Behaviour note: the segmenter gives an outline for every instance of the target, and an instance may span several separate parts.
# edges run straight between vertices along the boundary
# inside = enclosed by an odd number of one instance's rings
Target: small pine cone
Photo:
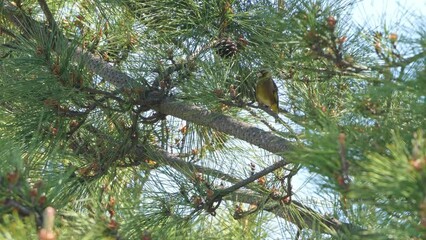
[[[238,48],[237,43],[230,38],[224,38],[217,43],[215,47],[216,47],[216,53],[220,56],[224,58],[232,57],[233,56],[238,52]]]

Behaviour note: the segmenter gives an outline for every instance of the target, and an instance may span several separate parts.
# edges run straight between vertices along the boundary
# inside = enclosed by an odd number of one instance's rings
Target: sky
[[[354,8],[352,14],[352,19],[361,26],[370,26],[371,28],[387,26],[392,31],[404,30],[409,32],[411,30],[410,26],[415,25],[416,22],[421,21],[426,24],[426,0],[361,0]]]

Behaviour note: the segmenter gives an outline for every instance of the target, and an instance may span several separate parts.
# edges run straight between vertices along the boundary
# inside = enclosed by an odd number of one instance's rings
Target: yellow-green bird
[[[272,78],[271,72],[270,72],[266,70],[261,70],[258,74],[259,79],[256,86],[256,98],[259,103],[259,104],[268,106],[272,111],[278,114],[278,89],[275,83]]]

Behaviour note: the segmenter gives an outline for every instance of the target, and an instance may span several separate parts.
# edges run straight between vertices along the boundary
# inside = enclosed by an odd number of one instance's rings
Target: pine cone
[[[229,37],[221,40],[216,44],[216,53],[220,56],[224,58],[228,58],[233,56],[238,52],[238,48],[237,43],[230,38]]]

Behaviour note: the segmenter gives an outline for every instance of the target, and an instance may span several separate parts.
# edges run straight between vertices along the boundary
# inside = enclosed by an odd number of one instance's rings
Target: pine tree
[[[125,0],[19,1],[0,1],[0,86],[0,239],[7,239],[299,239],[426,239],[426,102],[426,39],[425,24],[420,20],[407,29],[379,25],[373,30],[354,24],[348,14],[355,1],[313,1],[219,0],[205,1],[183,0]],[[256,102],[255,93],[257,78],[262,69],[268,69],[278,87],[280,114]],[[303,189],[314,186],[307,196]]]

